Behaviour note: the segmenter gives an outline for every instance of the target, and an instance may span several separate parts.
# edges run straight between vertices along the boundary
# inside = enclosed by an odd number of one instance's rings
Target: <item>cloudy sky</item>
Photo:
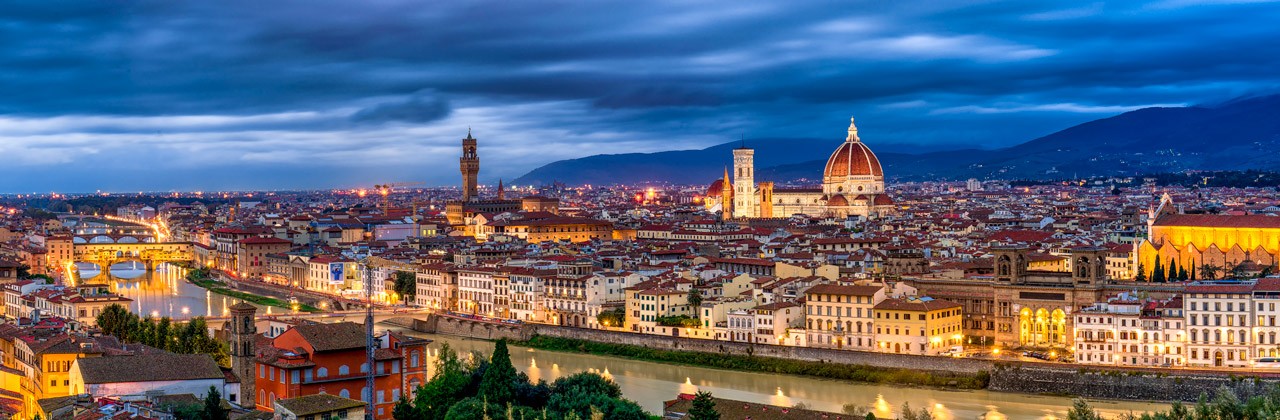
[[[855,116],[868,143],[960,144],[991,148],[1018,143],[1074,124],[1141,107],[1189,105],[1278,90],[1280,79],[1280,4],[1261,1],[1189,1],[1091,3],[1076,1],[889,2],[885,1],[366,1],[87,1],[83,2],[9,1],[0,15],[0,157],[0,192],[268,189],[346,187],[393,181],[456,184],[458,141],[471,126],[481,142],[482,182],[514,177],[549,161],[593,154],[700,148],[740,137],[842,138],[849,116]]]

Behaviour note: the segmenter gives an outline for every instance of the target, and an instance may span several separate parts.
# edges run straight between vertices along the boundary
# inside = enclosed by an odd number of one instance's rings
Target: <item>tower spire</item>
[[[860,142],[860,138],[858,136],[858,132],[853,116],[850,119],[850,125],[848,129],[848,135],[846,141],[849,142]]]
[[[497,189],[497,199],[500,200],[504,200],[504,192],[503,181],[500,177],[499,183]]]

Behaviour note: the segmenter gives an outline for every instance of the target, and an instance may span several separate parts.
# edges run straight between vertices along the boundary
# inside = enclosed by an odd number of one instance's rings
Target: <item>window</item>
[[[323,367],[321,367],[317,369],[317,377],[320,378],[324,378],[328,377],[328,373],[327,368]]]

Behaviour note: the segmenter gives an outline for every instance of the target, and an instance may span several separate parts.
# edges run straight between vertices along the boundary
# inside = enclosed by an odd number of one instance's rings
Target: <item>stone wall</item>
[[[627,332],[595,330],[545,325],[525,325],[534,334],[553,337],[568,338],[599,342],[623,344],[662,349],[727,354],[764,356],[799,360],[829,362],[882,367],[951,372],[972,373],[992,369],[992,362],[984,360],[840,350],[830,349],[798,347],[661,336]]]
[[[522,341],[536,335],[639,346],[652,348],[723,354],[752,355],[811,361],[947,372],[972,373],[991,370],[994,364],[988,360],[940,357],[770,345],[663,336],[625,332],[587,329],[537,324],[497,325],[487,322],[430,315],[427,319],[409,324],[405,318],[390,319],[388,323],[423,332],[493,340],[504,338]]]
[[[998,365],[990,360],[911,355],[731,342],[535,324],[499,325],[482,321],[433,316],[426,319],[394,318],[385,322],[424,332],[493,340],[499,339],[526,340],[535,335],[639,346],[651,348],[721,354],[750,355],[904,369],[965,373],[990,372],[989,390],[1037,394],[1068,395],[1110,399],[1163,401],[1194,401],[1202,394],[1212,394],[1225,385],[1242,399],[1263,392],[1268,385],[1280,385],[1280,377],[1256,379],[1212,372],[1182,371],[1163,372],[1149,369],[1105,369],[1047,365],[1042,363],[1002,362]]]
[[[1263,379],[1245,378],[1228,375],[1181,373],[1170,374],[1129,370],[1111,370],[1107,371],[1021,365],[1010,366],[1002,365],[992,371],[989,389],[995,391],[1066,395],[1113,399],[1163,401],[1194,401],[1202,394],[1212,395],[1221,387],[1226,387],[1236,393],[1242,399],[1265,391],[1268,385],[1280,384],[1280,379],[1272,378]]]
[[[530,329],[528,324],[495,324],[495,323],[441,316],[430,315],[424,320],[417,320],[411,325],[406,325],[404,318],[395,318],[385,321],[391,324],[413,329],[420,332],[458,336],[490,340],[506,339],[521,341],[528,339]]]

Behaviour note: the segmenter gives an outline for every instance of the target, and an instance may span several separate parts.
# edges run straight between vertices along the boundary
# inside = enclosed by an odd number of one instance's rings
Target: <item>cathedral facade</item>
[[[892,212],[894,202],[885,191],[883,170],[875,154],[860,140],[856,126],[851,118],[846,139],[830,156],[825,167],[822,186],[810,188],[775,188],[772,182],[755,182],[754,150],[744,146],[734,150],[732,178],[727,170],[723,178],[712,183],[707,190],[706,204],[710,210],[719,207],[724,218],[757,218],[788,217],[795,214],[841,217],[858,216],[875,218]]]

